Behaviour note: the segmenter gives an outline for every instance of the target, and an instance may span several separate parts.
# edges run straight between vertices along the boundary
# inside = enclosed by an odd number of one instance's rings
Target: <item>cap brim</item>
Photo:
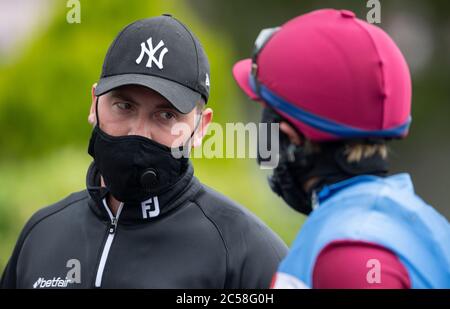
[[[251,59],[245,59],[240,61],[235,64],[232,70],[233,75],[238,85],[246,94],[250,99],[255,100],[260,100],[260,99],[256,93],[251,88],[249,79],[251,72],[252,63]]]
[[[117,87],[128,85],[140,85],[151,89],[159,93],[165,98],[179,111],[184,114],[191,112],[194,108],[201,98],[201,94],[191,89],[176,82],[170,80],[155,76],[135,74],[123,74],[121,75],[117,75],[101,78],[98,83],[95,89],[95,95],[99,96],[108,92]]]

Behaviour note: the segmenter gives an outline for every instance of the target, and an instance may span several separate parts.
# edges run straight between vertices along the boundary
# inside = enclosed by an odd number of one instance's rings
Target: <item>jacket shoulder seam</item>
[[[202,206],[195,200],[191,201],[197,206],[208,221],[210,221],[217,231],[221,239],[226,252],[226,275],[224,284],[224,288],[226,287],[228,275],[229,265],[229,250],[225,240],[222,232],[218,225],[211,217],[207,215]]]
[[[81,198],[79,198],[69,202],[69,203],[60,208],[53,211],[48,214],[44,215],[43,217],[36,220],[36,222],[32,223],[30,227],[28,227],[26,231],[24,231],[23,239],[22,240],[20,245],[20,249],[17,256],[18,259],[20,255],[23,248],[23,246],[28,237],[31,233],[34,228],[40,223],[47,218],[65,209],[71,205],[84,199],[88,198],[88,196],[84,196]],[[33,218],[29,219],[32,220],[32,219]]]

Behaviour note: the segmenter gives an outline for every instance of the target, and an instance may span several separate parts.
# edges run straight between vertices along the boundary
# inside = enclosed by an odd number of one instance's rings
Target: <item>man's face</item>
[[[197,124],[199,120],[200,111],[195,107],[189,114],[183,114],[176,110],[165,98],[155,91],[142,86],[132,85],[117,88],[99,97],[98,104],[98,116],[101,129],[108,134],[114,136],[139,135],[153,140],[164,145],[171,147],[181,146],[183,141],[187,140]],[[199,145],[206,129],[212,118],[212,111],[208,108],[203,111],[199,126],[194,137],[194,147]],[[96,121],[95,112],[95,97],[93,94],[91,110],[89,117],[89,122],[94,125]],[[182,132],[178,130],[172,130],[176,124],[183,124],[183,127],[190,129],[188,131]]]

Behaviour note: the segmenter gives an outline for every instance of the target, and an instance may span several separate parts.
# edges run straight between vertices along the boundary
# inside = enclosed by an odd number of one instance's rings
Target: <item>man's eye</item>
[[[124,102],[120,102],[115,104],[119,109],[124,110],[130,110],[132,107],[130,103]]]
[[[159,113],[159,117],[164,120],[171,120],[175,118],[176,118],[175,114],[170,112],[164,111]]]

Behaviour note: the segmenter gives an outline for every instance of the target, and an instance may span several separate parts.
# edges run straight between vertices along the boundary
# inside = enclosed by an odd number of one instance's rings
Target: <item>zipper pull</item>
[[[114,217],[111,221],[111,223],[109,229],[109,234],[114,234],[116,230],[117,226],[117,219],[115,218]]]

